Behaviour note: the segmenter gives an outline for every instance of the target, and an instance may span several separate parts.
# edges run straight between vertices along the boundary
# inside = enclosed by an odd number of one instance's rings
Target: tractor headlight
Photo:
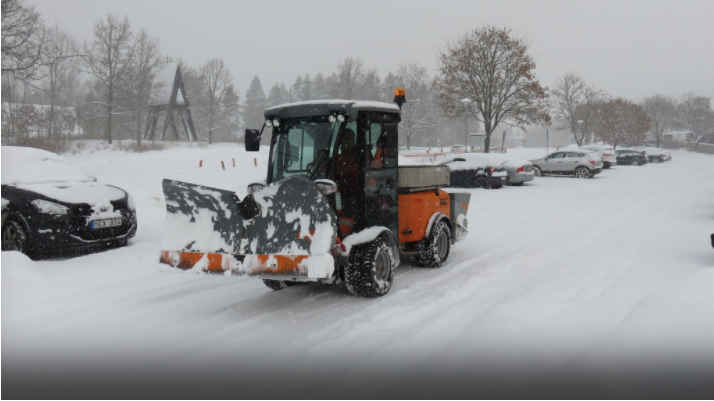
[[[328,121],[331,123],[335,123],[336,121],[336,117],[333,115],[331,115],[328,117]]]
[[[273,119],[272,125],[275,127],[279,127],[280,125],[280,123],[279,119],[275,119],[274,121]]]
[[[49,201],[38,199],[34,199],[31,203],[36,209],[42,213],[44,213],[58,216],[61,215],[67,215],[69,211],[68,207]]]
[[[341,123],[345,121],[345,116],[341,114],[340,114],[338,115],[337,116],[337,121]]]
[[[265,126],[268,128],[272,128],[273,126],[272,121],[270,120],[266,120],[265,122]]]

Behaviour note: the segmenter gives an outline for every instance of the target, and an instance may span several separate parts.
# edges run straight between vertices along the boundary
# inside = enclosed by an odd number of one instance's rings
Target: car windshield
[[[289,176],[298,174],[309,175],[314,175],[314,178],[326,178],[327,165],[341,122],[330,123],[327,116],[319,116],[317,117],[285,119],[281,123],[279,128],[274,129],[276,138],[273,153],[272,177],[273,182]]]

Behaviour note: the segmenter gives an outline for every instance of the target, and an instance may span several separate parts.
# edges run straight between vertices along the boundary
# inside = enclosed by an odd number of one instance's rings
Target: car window
[[[569,151],[566,155],[566,157],[573,158],[581,157],[581,154],[570,152]]]
[[[563,158],[565,154],[566,153],[558,152],[560,153],[554,153],[547,157],[550,159]]]

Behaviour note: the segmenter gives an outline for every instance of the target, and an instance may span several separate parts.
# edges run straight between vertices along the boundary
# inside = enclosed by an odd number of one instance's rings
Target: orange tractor
[[[247,151],[258,151],[264,128],[272,128],[269,163],[266,181],[249,185],[247,196],[241,201],[234,192],[164,179],[163,186],[167,209],[166,232],[162,246],[161,261],[170,270],[185,270],[260,277],[270,289],[279,290],[300,281],[345,282],[352,294],[368,297],[382,296],[390,290],[401,255],[412,255],[417,264],[428,267],[440,267],[448,258],[451,245],[467,235],[467,215],[470,193],[446,193],[441,188],[449,185],[449,168],[445,166],[398,166],[398,126],[404,93],[398,89],[394,104],[378,102],[333,100],[292,103],[272,107],[264,113],[266,120],[262,130],[246,130],[245,145]]]

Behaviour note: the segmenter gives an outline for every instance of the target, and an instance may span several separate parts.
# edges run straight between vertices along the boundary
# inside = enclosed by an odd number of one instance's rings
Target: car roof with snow
[[[2,146],[1,152],[2,156],[2,185],[15,185],[64,182],[88,182],[95,181],[94,178],[56,154],[36,148],[9,146]]]
[[[359,111],[372,111],[394,113],[400,113],[399,107],[393,103],[389,103],[373,101],[367,101],[345,100],[334,99],[332,100],[319,100],[287,103],[271,107],[263,114],[267,118],[277,117],[282,118],[308,117],[315,116],[323,116],[340,112],[344,112],[352,119],[356,119]]]
[[[438,164],[446,164],[453,170],[461,170],[474,169],[488,167],[496,167],[500,166],[509,167],[520,167],[526,164],[532,164],[529,162],[511,158],[503,154],[477,153],[465,153],[463,154],[457,154],[449,156],[444,160],[439,162]],[[456,159],[464,159],[464,161],[453,161]]]

